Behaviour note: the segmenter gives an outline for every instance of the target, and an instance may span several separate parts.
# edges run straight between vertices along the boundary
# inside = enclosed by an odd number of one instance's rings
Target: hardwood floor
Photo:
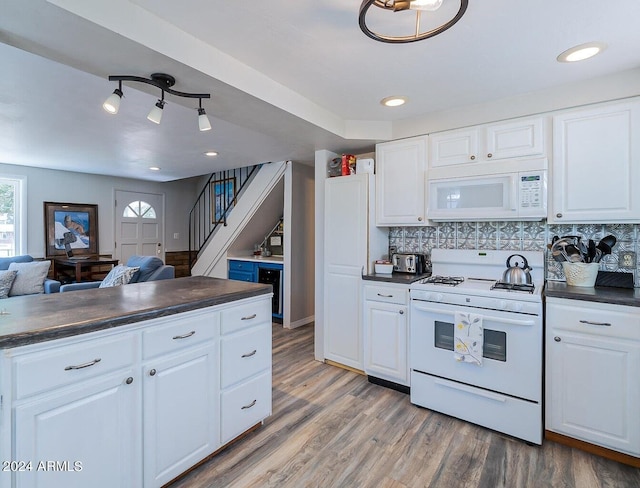
[[[524,487],[640,487],[640,470],[549,441],[538,447],[453,418],[411,405],[408,395],[369,383],[364,376],[313,360],[313,324],[289,331],[274,323],[273,332],[273,415],[258,429],[171,485],[171,488],[258,487],[298,488],[305,487],[364,487],[387,488],[422,487],[507,487],[511,488]]]

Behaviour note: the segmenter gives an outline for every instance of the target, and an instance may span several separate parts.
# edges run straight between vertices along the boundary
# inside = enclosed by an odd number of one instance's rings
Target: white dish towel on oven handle
[[[483,319],[481,315],[471,313],[459,312],[455,312],[454,319],[454,356],[457,361],[462,362],[466,362],[482,366],[483,352]]]

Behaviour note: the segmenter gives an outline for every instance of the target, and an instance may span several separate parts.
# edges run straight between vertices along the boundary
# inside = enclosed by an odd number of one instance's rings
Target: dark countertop
[[[374,273],[372,274],[362,275],[362,279],[368,281],[374,281],[392,283],[406,284],[410,284],[421,279],[431,276],[431,273],[416,274],[406,273],[398,273],[394,272],[391,274]]]
[[[82,290],[70,292],[13,297],[0,301],[0,348],[14,347],[92,332],[142,321],[271,293],[271,285],[252,283],[198,276],[167,280],[153,281],[109,288]]]
[[[582,287],[570,286],[563,282],[547,281],[544,291],[544,296],[549,297],[562,298],[612,304],[640,307],[640,288],[631,289],[612,287]]]

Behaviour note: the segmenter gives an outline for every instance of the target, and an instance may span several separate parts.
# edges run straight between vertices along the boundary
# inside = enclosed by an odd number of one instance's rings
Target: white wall
[[[285,273],[288,275],[284,282],[290,286],[289,301],[289,312],[284,315],[288,318],[283,325],[289,328],[301,326],[314,320],[315,262],[314,256],[315,238],[314,227],[315,223],[314,212],[314,168],[298,163],[291,163],[290,172],[285,175],[285,201],[290,202],[285,208],[285,233],[287,224],[290,228],[290,234],[285,235]]]
[[[4,164],[0,163],[0,175],[5,174],[26,176],[27,207],[26,212],[27,224],[27,253],[39,258],[45,256],[44,213],[44,202],[98,204],[99,244],[99,253],[104,254],[112,254],[114,247],[114,195],[116,189],[142,192],[161,193],[165,195],[165,251],[188,251],[188,215],[198,190],[196,178],[164,183],[54,170]],[[176,232],[180,235],[178,239],[172,238]]]

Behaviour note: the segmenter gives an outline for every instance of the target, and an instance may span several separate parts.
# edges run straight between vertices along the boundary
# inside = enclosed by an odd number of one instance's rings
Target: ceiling
[[[4,68],[0,83],[0,162],[160,181],[168,181],[266,161],[292,160],[313,163],[315,149],[362,152],[372,150],[376,142],[393,138],[394,124],[436,113],[548,89],[640,67],[640,31],[635,24],[640,15],[640,2],[584,0],[517,2],[510,0],[470,0],[467,12],[459,23],[439,36],[424,41],[398,45],[380,43],[367,38],[358,27],[359,0],[283,0],[230,2],[203,0],[107,0],[4,0],[0,20],[0,57]],[[106,78],[113,73],[147,77],[154,72],[166,72],[176,77],[176,91],[212,93],[212,99],[203,101],[214,130],[206,132],[197,131],[197,101],[168,96],[161,125],[151,124],[145,117],[160,93],[148,85],[125,83],[120,113],[114,116],[103,111],[100,104],[118,86]],[[609,48],[597,57],[575,64],[557,63],[556,56],[567,48],[590,41],[606,42]],[[394,109],[383,107],[378,101],[389,95],[406,95],[408,104]],[[400,23],[404,14],[382,13],[384,22]],[[216,159],[203,156],[208,149],[220,152]]]

